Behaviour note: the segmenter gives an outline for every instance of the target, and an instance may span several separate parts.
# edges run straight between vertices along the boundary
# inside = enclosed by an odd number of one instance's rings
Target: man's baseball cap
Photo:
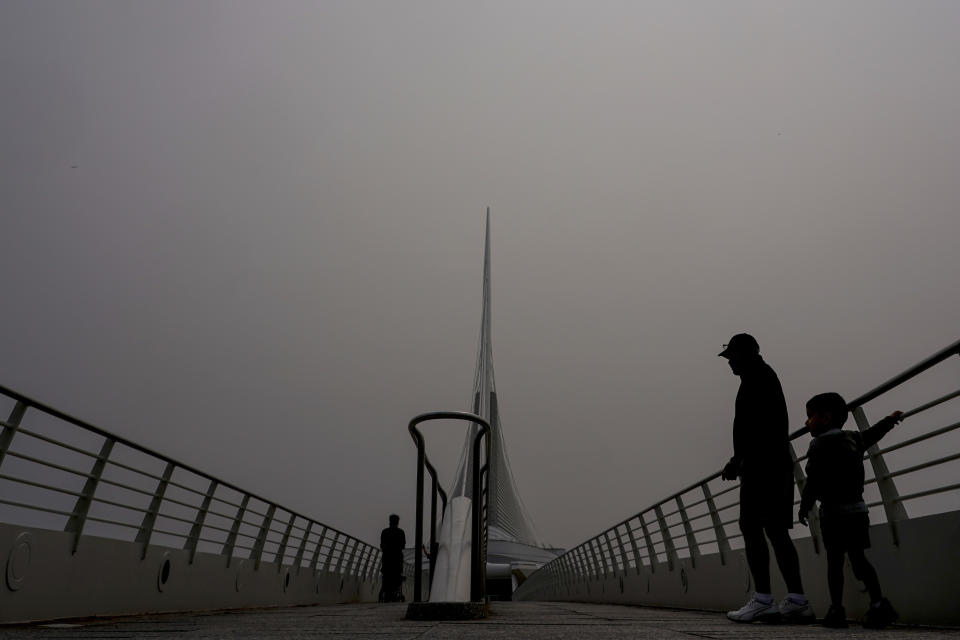
[[[728,357],[732,354],[759,354],[759,346],[755,338],[749,334],[745,333],[741,333],[733,336],[728,343],[724,345],[724,350],[717,355],[721,357]]]

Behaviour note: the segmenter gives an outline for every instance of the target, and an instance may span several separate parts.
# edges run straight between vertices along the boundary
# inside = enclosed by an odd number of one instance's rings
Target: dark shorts
[[[740,509],[739,520],[740,528],[766,527],[770,526],[788,529],[792,528],[793,516],[794,484],[791,476],[783,476],[767,481],[746,481],[741,483],[740,494]]]
[[[820,526],[825,549],[835,551],[860,550],[870,548],[869,527],[869,513],[853,513],[851,514],[826,514],[821,517]]]

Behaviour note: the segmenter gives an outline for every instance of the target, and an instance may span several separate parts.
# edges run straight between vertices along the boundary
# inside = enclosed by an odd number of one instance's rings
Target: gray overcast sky
[[[728,457],[735,379],[717,353],[733,332],[751,331],[784,383],[794,426],[801,427],[804,399],[827,389],[855,396],[960,337],[960,251],[959,3],[926,1],[403,2],[83,1],[5,0],[0,6],[0,213],[3,233],[1,383],[371,541],[394,510],[412,532],[414,451],[405,423],[418,412],[468,408],[480,316],[484,207],[492,206],[494,358],[505,432],[519,489],[544,540],[570,546],[715,469]],[[455,462],[460,436],[438,442],[437,459],[447,455]]]

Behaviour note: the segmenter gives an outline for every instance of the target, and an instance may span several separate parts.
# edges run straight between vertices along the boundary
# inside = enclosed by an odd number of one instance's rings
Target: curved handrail
[[[473,489],[472,506],[471,583],[471,600],[477,601],[483,598],[485,569],[481,547],[487,536],[480,518],[481,514],[480,503],[480,444],[482,439],[486,437],[485,463],[489,460],[490,452],[490,424],[481,416],[466,412],[441,411],[422,414],[415,417],[409,422],[408,429],[417,447],[417,466],[415,555],[414,602],[421,602],[422,578],[423,514],[423,497],[424,483],[423,470],[426,466],[425,439],[417,427],[422,422],[439,419],[468,421],[478,425],[479,430],[474,441],[472,463],[472,473]],[[431,538],[433,539],[436,525],[434,513],[431,524]],[[438,488],[435,470],[432,474],[435,489]],[[432,497],[435,506],[435,491]]]

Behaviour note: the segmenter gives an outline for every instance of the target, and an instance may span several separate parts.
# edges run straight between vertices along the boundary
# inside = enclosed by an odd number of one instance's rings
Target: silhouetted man
[[[382,554],[382,580],[381,599],[388,602],[401,600],[400,589],[402,580],[403,558],[403,551],[405,547],[405,532],[398,527],[400,517],[394,514],[389,516],[389,527],[381,531],[380,547]]]
[[[793,462],[790,454],[787,409],[781,385],[775,372],[760,356],[758,343],[750,334],[741,333],[732,337],[719,356],[726,358],[732,371],[741,381],[736,400],[733,430],[734,455],[721,472],[725,480],[741,479],[739,524],[744,540],[745,552],[756,590],[750,601],[740,610],[727,612],[728,619],[739,622],[786,620],[805,623],[816,621],[813,612],[803,593],[798,557],[789,534],[793,519]],[[772,597],[767,539],[771,544],[789,593],[778,606]]]

